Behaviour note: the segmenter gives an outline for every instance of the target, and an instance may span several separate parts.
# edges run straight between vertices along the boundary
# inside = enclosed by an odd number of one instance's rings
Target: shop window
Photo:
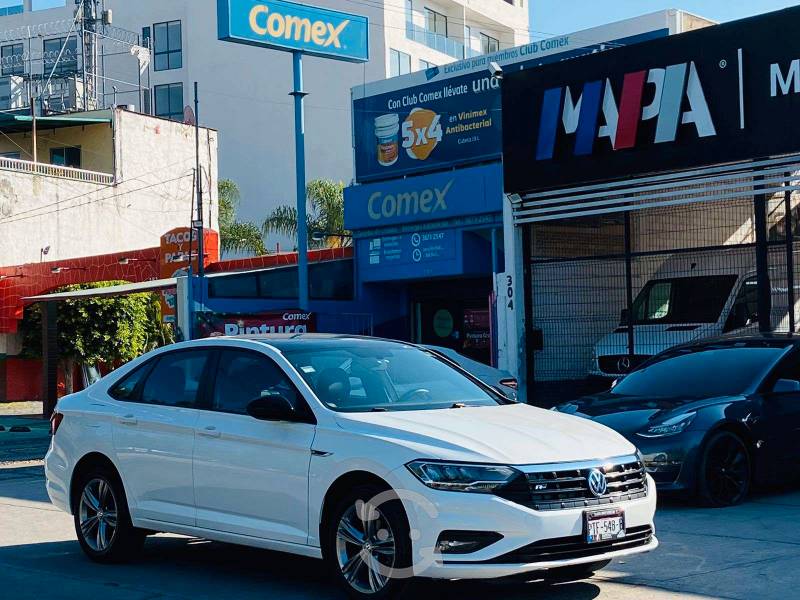
[[[153,25],[154,43],[154,71],[160,71],[178,69],[182,68],[182,32],[181,21],[178,20],[169,22],[157,23]]]
[[[54,165],[75,168],[81,168],[81,147],[63,147],[61,148],[52,148],[50,151],[50,163]]]
[[[24,48],[22,43],[14,43],[16,44],[5,45],[0,48],[0,61],[2,64],[2,76],[11,76],[24,74],[25,69],[24,64]]]
[[[156,116],[169,119],[175,121],[183,121],[184,113],[183,83],[172,83],[174,84],[159,85],[154,87],[155,103],[155,112]]]
[[[23,13],[24,9],[24,4],[22,0],[9,0],[5,2],[0,2],[0,16],[5,16],[19,14]]]
[[[411,56],[408,54],[395,49],[390,49],[390,76],[392,77],[406,74],[411,72]]]
[[[446,16],[429,8],[425,8],[426,28],[429,31],[446,37],[448,29],[448,21]]]
[[[78,61],[77,38],[73,36],[66,38],[57,38],[44,40],[43,44],[45,76],[49,76],[51,72],[55,75],[60,75],[75,72],[78,68]]]
[[[20,160],[21,158],[21,153],[19,152],[4,152],[0,153],[0,158],[13,159]]]
[[[299,295],[298,270],[296,266],[291,266],[250,273],[209,278],[209,297],[214,298],[246,299],[255,298],[285,300],[297,299]],[[313,300],[352,300],[354,296],[354,271],[353,260],[347,259],[309,264],[309,297]]]

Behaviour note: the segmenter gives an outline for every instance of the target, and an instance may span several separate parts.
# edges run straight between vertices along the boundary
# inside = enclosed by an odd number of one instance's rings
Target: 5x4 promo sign
[[[503,82],[504,179],[507,192],[517,192],[744,160],[800,151],[800,10],[800,6],[781,11],[578,58],[560,64],[509,73]]]
[[[220,40],[270,47],[287,51],[298,51],[308,54],[355,62],[369,61],[368,22],[367,17],[281,0],[218,0],[218,36]]]

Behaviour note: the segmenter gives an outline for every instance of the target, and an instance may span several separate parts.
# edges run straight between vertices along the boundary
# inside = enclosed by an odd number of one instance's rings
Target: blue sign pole
[[[307,94],[303,89],[302,52],[296,51],[293,54],[293,72],[294,88],[290,95],[294,96],[295,128],[296,195],[297,209],[297,240],[298,264],[299,308],[303,310],[309,310],[308,267],[307,244],[308,239],[306,209],[305,135],[304,124],[304,99]]]

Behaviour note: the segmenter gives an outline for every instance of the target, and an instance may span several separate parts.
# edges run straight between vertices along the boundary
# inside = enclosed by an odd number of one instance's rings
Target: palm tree
[[[344,216],[343,183],[329,180],[317,179],[308,183],[306,188],[308,244],[310,248],[349,246],[353,242],[344,227]],[[297,233],[297,210],[295,206],[283,205],[275,208],[264,221],[262,228],[265,235],[272,233],[296,239]]]
[[[230,180],[219,180],[218,185],[220,237],[221,248],[224,253],[248,253],[256,255],[266,254],[266,249],[261,231],[255,223],[238,221],[236,213],[240,200],[240,192],[236,183]]]

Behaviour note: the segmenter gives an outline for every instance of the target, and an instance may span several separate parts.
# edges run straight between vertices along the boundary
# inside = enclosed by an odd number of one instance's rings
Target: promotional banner
[[[316,314],[297,310],[285,310],[248,315],[236,314],[225,314],[205,312],[195,314],[196,323],[195,330],[197,337],[204,338],[222,336],[271,334],[282,333],[307,333],[316,331]]]
[[[353,104],[356,178],[359,182],[396,177],[453,166],[499,158],[502,152],[501,105],[501,79],[492,76],[488,63],[496,62],[506,68],[513,66],[513,72],[525,65],[541,65],[596,51],[611,45],[631,44],[667,35],[669,31],[663,29],[607,42],[587,45],[584,39],[571,40],[568,36],[548,41],[547,51],[541,50],[545,42],[539,42],[439,67],[428,69],[425,73],[431,82],[384,93],[355,98]],[[484,66],[480,70],[461,74],[458,67],[469,69],[478,64]],[[446,78],[439,76],[445,71],[452,75]]]
[[[219,40],[269,47],[286,51],[299,51],[308,54],[353,62],[365,62],[369,60],[369,26],[367,17],[281,0],[218,0],[218,36]]]
[[[348,230],[356,230],[446,219],[502,211],[502,166],[498,163],[485,166],[454,170],[424,176],[393,180],[377,183],[352,186],[345,189],[345,225]]]
[[[635,47],[624,47],[575,59],[567,63],[509,73],[503,84],[504,157],[505,190],[517,192],[765,157],[800,150],[800,36],[800,6],[648,42]]]

